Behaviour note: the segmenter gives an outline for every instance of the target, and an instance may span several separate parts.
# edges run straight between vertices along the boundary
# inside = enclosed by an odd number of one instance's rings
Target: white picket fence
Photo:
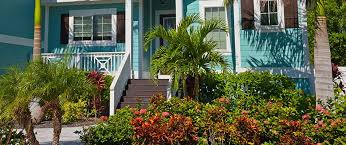
[[[53,62],[60,61],[63,59],[67,59],[70,67],[81,69],[87,71],[96,71],[100,72],[114,76],[123,59],[125,55],[125,52],[89,52],[87,53],[79,53],[67,54],[47,53],[43,53],[42,56],[43,60],[47,62]]]

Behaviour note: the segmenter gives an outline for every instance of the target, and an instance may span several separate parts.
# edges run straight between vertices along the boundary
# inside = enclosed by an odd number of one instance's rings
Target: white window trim
[[[223,0],[200,0],[199,3],[199,12],[200,16],[204,21],[205,19],[205,8],[216,7],[224,7],[224,3]],[[231,32],[230,29],[227,33],[226,38],[226,49],[216,49],[216,51],[223,53],[231,53],[231,45],[230,40],[231,42],[230,33]],[[227,25],[228,27],[228,18],[227,10],[229,10],[225,8],[225,13],[226,19],[225,17],[225,22]]]
[[[69,35],[69,45],[74,46],[115,46],[116,44],[116,27],[117,21],[116,23],[117,17],[117,12],[115,8],[110,8],[112,9],[98,9],[78,10],[73,10],[69,11],[69,30],[70,28]],[[86,16],[103,15],[105,14],[110,14],[112,15],[111,19],[112,25],[112,40],[100,40],[94,41],[92,40],[76,41],[73,40],[74,36],[74,26],[73,28],[74,21],[74,17]]]
[[[254,0],[254,10],[255,24],[255,28],[260,31],[269,32],[274,32],[283,31],[284,29],[285,24],[284,21],[284,5],[283,0],[277,0],[278,9],[277,7],[278,15],[278,25],[261,25],[261,18],[260,5],[260,1],[262,0]]]

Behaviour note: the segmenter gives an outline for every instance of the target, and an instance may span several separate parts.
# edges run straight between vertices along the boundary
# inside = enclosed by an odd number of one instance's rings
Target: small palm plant
[[[21,69],[15,68],[10,68],[5,75],[1,76],[0,81],[0,121],[9,122],[15,121],[24,128],[26,133],[26,137],[30,143],[30,144],[35,145],[40,145],[35,136],[33,123],[31,119],[31,113],[28,106],[33,98],[28,95],[22,95],[26,93],[20,85],[23,76],[23,72],[19,70]]]
[[[221,20],[203,20],[197,15],[192,16],[188,16],[184,18],[176,29],[167,29],[162,26],[157,26],[147,33],[145,37],[145,47],[147,50],[152,41],[157,38],[160,38],[167,42],[167,45],[161,47],[154,53],[151,64],[150,73],[154,79],[158,77],[158,73],[171,74],[173,82],[173,88],[177,89],[180,81],[181,82],[184,96],[188,95],[192,97],[198,96],[199,92],[199,82],[201,75],[210,71],[214,68],[219,67],[223,70],[227,69],[228,64],[224,57],[214,49],[217,43],[207,37],[209,33],[217,29],[227,31],[228,29],[227,25]]]
[[[42,118],[45,111],[49,109],[53,110],[53,145],[58,145],[62,126],[62,105],[66,102],[76,102],[79,98],[84,97],[93,96],[96,91],[95,87],[86,76],[85,72],[78,70],[69,68],[64,61],[51,64],[44,63],[41,61],[36,61],[31,63],[22,71],[19,70],[11,71],[6,75],[0,79],[0,99],[2,100],[0,104],[0,117],[5,118],[11,118],[11,115],[21,123],[29,134],[28,138],[33,145],[38,145],[34,132],[29,108],[28,107],[32,100],[38,100],[42,106],[41,117]]]

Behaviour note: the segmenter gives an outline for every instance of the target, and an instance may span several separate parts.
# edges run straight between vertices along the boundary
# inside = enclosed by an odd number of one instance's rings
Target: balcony
[[[87,71],[96,71],[110,75],[114,76],[118,70],[118,68],[120,65],[125,55],[125,52],[87,52],[85,53],[74,53],[70,54],[54,53],[44,53],[43,52],[42,57],[45,62],[56,62],[66,58],[66,60],[67,58],[69,63],[68,65],[73,68],[76,68],[81,69]]]

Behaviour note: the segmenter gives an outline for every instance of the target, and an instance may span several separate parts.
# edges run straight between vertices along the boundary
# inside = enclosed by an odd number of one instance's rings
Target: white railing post
[[[133,0],[125,0],[125,30],[126,28],[125,35],[125,51],[130,54],[130,67],[132,71],[132,54],[133,40]],[[133,76],[132,72],[131,70],[131,76]]]
[[[122,94],[123,90],[124,90],[127,83],[127,81],[131,76],[131,67],[130,69],[131,64],[130,57],[130,53],[126,53],[119,67],[118,66],[118,70],[115,75],[112,83],[110,87],[110,115],[114,115],[115,114],[115,110],[117,106],[120,101]]]

